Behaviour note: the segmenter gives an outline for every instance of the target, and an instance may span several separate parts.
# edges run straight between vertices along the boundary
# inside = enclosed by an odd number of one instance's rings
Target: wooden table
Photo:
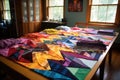
[[[50,80],[45,77],[36,73],[29,69],[11,60],[5,57],[1,56],[0,57],[0,62],[4,64],[14,70],[27,78],[31,80]],[[116,35],[112,41],[109,45],[108,47],[107,45],[107,48],[105,52],[103,52],[103,53],[100,57],[99,59],[91,70],[86,77],[85,80],[91,80],[94,75],[99,68],[100,68],[100,80],[102,80],[104,75],[104,71],[105,61],[107,55],[111,47],[118,35],[118,33],[116,33]]]
[[[90,80],[94,75],[99,68],[100,68],[100,80],[103,80],[104,76],[104,70],[105,62],[107,54],[110,55],[108,54],[111,48],[111,47],[116,39],[118,35],[118,33],[116,33],[116,35],[109,45],[108,47],[107,45],[107,48],[105,52],[103,52],[96,64],[94,66],[86,77],[85,80]],[[111,60],[110,58],[109,60]]]

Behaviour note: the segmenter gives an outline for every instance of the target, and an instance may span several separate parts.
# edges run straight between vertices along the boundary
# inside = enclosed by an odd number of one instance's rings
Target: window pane
[[[118,2],[118,0],[108,0],[108,4],[117,4]]]
[[[49,10],[49,19],[55,20],[59,20],[63,18],[63,7],[50,7]]]
[[[30,9],[29,7],[30,11],[30,21],[34,21],[34,13],[33,9],[34,11],[33,3],[34,5],[33,0],[30,0],[30,4],[29,2],[30,6]]]
[[[10,11],[4,11],[4,19],[10,20],[11,18],[11,16]]]
[[[90,15],[90,21],[91,21],[94,22],[92,21],[97,22],[103,22],[114,23],[115,21],[117,9],[118,0],[92,0],[91,10]],[[116,5],[111,5],[111,4],[115,4]],[[104,4],[106,5],[103,5]]]
[[[9,0],[4,0],[4,10],[10,10]]]
[[[100,0],[99,4],[108,4],[108,0]]]
[[[95,4],[117,4],[118,2],[118,0],[92,0],[92,4],[94,5]]]
[[[92,4],[94,5],[95,4],[99,4],[99,0],[92,0]]]
[[[115,22],[115,19],[116,15],[115,17],[116,13],[117,6],[110,6],[108,7],[107,18],[107,22]]]
[[[107,21],[106,20],[107,11],[106,13],[107,10],[107,6],[99,6],[99,10],[98,17],[98,21],[103,22]]]
[[[61,1],[57,0],[49,0],[49,6],[63,6],[63,1],[65,0],[59,0]]]
[[[90,21],[97,21],[98,11],[98,6],[92,6],[91,11]]]
[[[36,21],[37,21],[41,20],[39,19],[40,15],[40,11],[39,13],[40,9],[39,11],[40,6],[39,8],[40,4],[39,6],[40,0],[36,0],[36,6],[35,4],[36,8]]]
[[[24,0],[22,1],[22,5],[23,9],[22,7],[23,13],[23,22],[28,22],[27,13],[27,4],[26,0]]]

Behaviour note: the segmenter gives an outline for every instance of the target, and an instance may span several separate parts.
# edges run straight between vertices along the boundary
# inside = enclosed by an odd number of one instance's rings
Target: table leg
[[[104,78],[104,73],[105,63],[106,57],[105,57],[101,65],[100,66],[100,80],[103,80]]]
[[[110,49],[109,52],[108,57],[109,65],[111,65],[112,55],[112,49]]]

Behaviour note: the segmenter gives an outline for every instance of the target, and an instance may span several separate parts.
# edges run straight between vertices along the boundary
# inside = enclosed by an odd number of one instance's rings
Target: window
[[[89,4],[88,9],[89,7],[88,16],[88,22],[105,23],[105,24],[108,23],[115,23],[117,10],[118,2],[118,0],[89,0]]]
[[[29,22],[27,21],[32,22],[36,21],[37,22],[38,21],[39,23],[40,19],[40,0],[22,0],[22,6],[23,18],[23,22]]]
[[[64,10],[64,0],[48,0],[48,19],[51,20],[58,20],[58,21],[62,20],[62,19],[64,15],[63,16]]]
[[[2,0],[2,18],[5,20],[11,20],[11,18],[10,7],[9,0]]]

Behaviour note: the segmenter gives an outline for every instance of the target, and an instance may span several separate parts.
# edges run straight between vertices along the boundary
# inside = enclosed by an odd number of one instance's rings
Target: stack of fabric
[[[83,39],[79,40],[76,44],[78,45],[74,48],[78,48],[78,46],[80,50],[89,51],[87,50],[92,51],[102,51],[106,50],[106,46],[102,41],[98,40],[81,40]]]

